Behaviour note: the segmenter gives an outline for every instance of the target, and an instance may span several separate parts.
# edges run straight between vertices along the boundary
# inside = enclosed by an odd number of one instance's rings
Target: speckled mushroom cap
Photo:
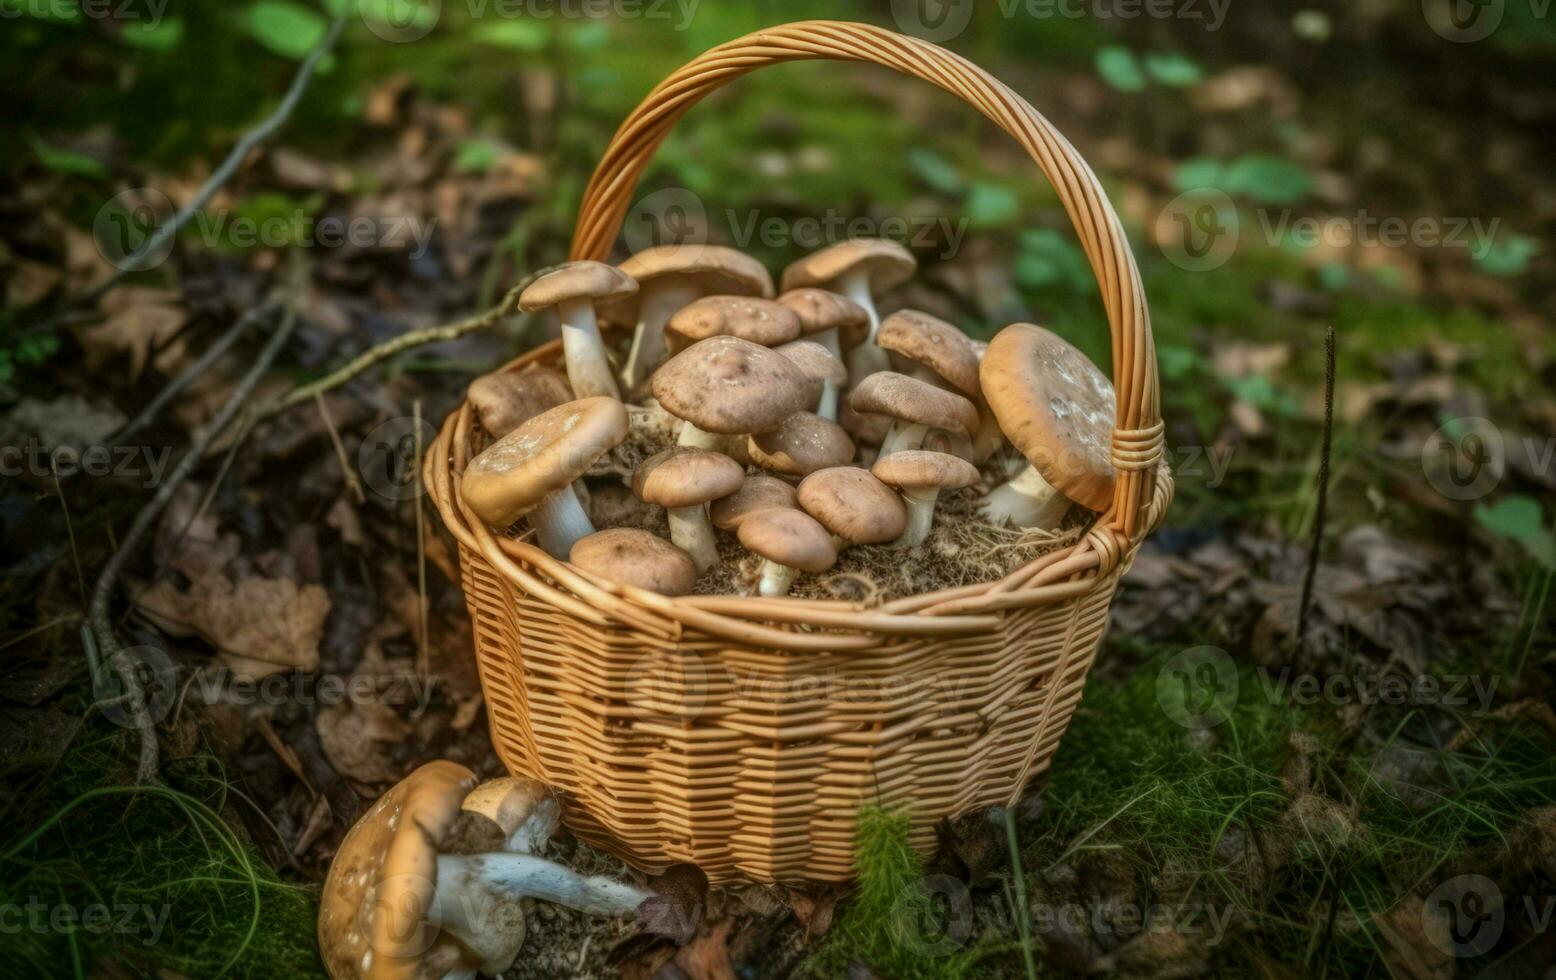
[[[830,382],[835,385],[840,385],[847,381],[847,369],[825,346],[814,341],[796,340],[772,348],[778,353],[789,359],[808,377],[821,382]]]
[[[893,420],[888,416],[872,413],[856,411],[847,397],[840,401],[838,416],[839,423],[847,431],[857,444],[879,446],[889,432]]]
[[[483,427],[494,438],[500,438],[525,421],[547,410],[573,400],[574,396],[565,374],[553,368],[542,367],[520,372],[498,372],[480,377],[469,385],[467,396]]]
[[[876,340],[879,346],[927,368],[970,399],[976,400],[980,397],[979,358],[969,338],[955,326],[924,312],[909,309],[895,312],[882,321]]]
[[[675,596],[689,594],[695,587],[697,572],[693,558],[679,547],[644,530],[633,528],[612,528],[581,538],[571,549],[570,562],[578,567],[607,579],[665,595]]]
[[[804,476],[824,468],[845,465],[853,460],[857,448],[846,432],[836,423],[810,412],[798,412],[785,419],[778,428],[770,432],[753,434],[748,447],[753,460],[764,468],[792,476]]]
[[[703,297],[677,311],[667,324],[665,335],[666,348],[671,354],[678,353],[697,341],[716,336],[734,336],[767,347],[773,347],[794,340],[801,332],[799,317],[791,310],[769,299],[722,295]]]
[[[1068,498],[1094,511],[1105,511],[1112,501],[1115,477],[1110,458],[1117,400],[1111,382],[1084,354],[1056,334],[1028,322],[1009,325],[993,338],[979,370],[985,398],[1003,433],[1050,485]]]
[[[746,478],[743,468],[725,454],[705,449],[677,446],[654,455],[641,463],[633,473],[632,491],[640,500],[669,508],[697,506],[734,493]]]
[[[745,434],[772,430],[791,414],[815,404],[820,394],[820,385],[809,379],[788,359],[765,347],[735,337],[715,337],[695,343],[662,365],[654,374],[651,383],[653,395],[667,411],[711,434]]]
[[[854,544],[872,544],[890,541],[902,534],[906,525],[906,511],[899,496],[867,470],[852,466],[840,466],[819,470],[806,477],[799,485],[797,499],[803,509],[834,534]]]
[[[526,312],[539,312],[570,300],[587,299],[599,304],[607,303],[633,295],[638,291],[638,284],[633,278],[615,267],[601,262],[584,260],[565,263],[542,271],[520,295],[520,309]]]
[[[654,246],[635,253],[620,264],[619,269],[642,285],[672,278],[684,280],[694,286],[699,293],[770,297],[774,295],[773,281],[767,270],[755,259],[732,248],[713,245],[689,244]],[[625,297],[606,305],[604,315],[612,323],[631,323],[638,318],[641,295]]]
[[[788,509],[769,509],[752,514],[738,526],[737,535],[742,545],[755,554],[784,566],[806,572],[819,573],[829,569],[836,563],[837,553],[827,529],[803,511]]]
[[[978,426],[977,408],[963,396],[896,372],[882,371],[867,376],[851,394],[849,403],[855,412],[885,415],[903,422],[944,429],[967,437]]]
[[[420,767],[381,797],[347,833],[332,863],[321,894],[318,933],[320,951],[331,978],[359,978],[386,980],[436,978],[458,967],[473,968],[459,945],[422,921],[434,906],[439,844],[454,825],[464,798],[476,785],[476,776],[463,765],[439,760]]]
[[[566,403],[526,421],[482,452],[467,466],[461,485],[463,499],[482,520],[497,528],[513,523],[548,494],[566,487],[581,476],[597,459],[622,442],[628,432],[628,416],[621,402],[607,397],[594,397]]]
[[[871,471],[882,483],[908,491],[961,489],[977,482],[980,475],[976,467],[960,457],[945,453],[925,450],[895,452],[876,461]]]
[[[861,268],[867,271],[872,292],[882,292],[906,282],[916,270],[917,264],[911,253],[902,245],[886,239],[861,239],[845,240],[797,260],[785,269],[781,278],[781,287],[785,292],[806,286],[827,287],[849,273]]]
[[[797,505],[796,490],[792,485],[781,479],[765,474],[753,474],[746,477],[740,488],[731,494],[713,502],[710,507],[710,517],[715,526],[727,531],[735,531],[744,519],[754,513],[769,509],[795,509]]]
[[[809,335],[837,328],[840,346],[844,348],[855,346],[868,335],[869,315],[865,309],[841,294],[815,287],[802,287],[784,292],[776,300],[799,315],[803,334]]]

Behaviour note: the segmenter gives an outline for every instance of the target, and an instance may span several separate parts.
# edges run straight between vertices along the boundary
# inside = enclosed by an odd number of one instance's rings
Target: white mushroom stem
[[[976,458],[974,462],[981,465],[1004,445],[1004,436],[992,411],[985,407],[981,407],[979,413],[979,425],[972,438]]]
[[[718,563],[718,557],[715,536],[704,505],[670,508],[667,512],[672,542],[691,556],[700,575]]]
[[[582,298],[562,302],[557,306],[561,327],[561,337],[569,382],[576,398],[603,396],[620,400],[620,394],[598,326],[593,303],[590,299]]]
[[[917,450],[921,448],[929,431],[929,427],[923,424],[911,423],[895,420],[881,445],[879,456],[883,458],[897,452]]]
[[[593,533],[595,529],[570,485],[543,497],[529,518],[536,531],[538,543],[551,556],[566,561],[576,541]]]
[[[839,278],[835,284],[836,290],[865,309],[869,318],[869,331],[867,337],[850,351],[847,365],[850,381],[857,384],[870,374],[890,369],[890,362],[885,350],[875,343],[880,321],[870,288],[868,273],[862,269],[857,269]]]
[[[652,282],[643,287],[639,310],[639,318],[623,372],[623,385],[628,392],[636,391],[666,358],[667,350],[664,338],[664,328],[675,313],[695,300],[698,294],[690,285]]]
[[[816,409],[816,414],[830,421],[836,421],[838,414],[839,386],[830,380],[825,380]],[[832,328],[815,334],[812,339],[824,345],[835,361],[842,364],[844,360],[837,328]]]
[[[719,436],[702,430],[690,422],[684,420],[676,443],[681,446],[717,451],[721,451],[721,440]]]
[[[564,866],[528,854],[487,854],[483,855],[439,855],[432,922],[466,945],[481,961],[481,971],[492,975],[509,969],[518,951],[514,944],[514,916],[522,918],[519,900],[529,897],[592,913],[614,915],[630,914],[650,893],[602,876],[584,877]]]
[[[894,547],[904,548],[917,546],[926,540],[932,527],[936,504],[939,494],[938,487],[920,490],[910,490],[906,489],[902,491],[906,507],[907,521],[903,534],[893,543]]]
[[[787,595],[798,573],[796,569],[781,564],[770,559],[764,559],[761,568],[761,577],[758,589],[759,595],[766,597],[781,597]]]
[[[1072,502],[1048,483],[1032,466],[1028,465],[1021,473],[984,497],[978,506],[986,519],[995,525],[1007,522],[1015,526],[1052,529],[1060,525]]]

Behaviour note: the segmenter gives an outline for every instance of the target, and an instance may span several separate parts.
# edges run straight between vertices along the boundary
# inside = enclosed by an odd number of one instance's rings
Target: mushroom
[[[890,417],[873,413],[858,412],[852,406],[849,398],[844,398],[840,404],[838,421],[860,447],[878,447],[890,431],[893,421]]]
[[[778,297],[778,302],[794,311],[800,317],[803,334],[825,347],[843,371],[841,379],[825,386],[816,411],[825,418],[837,420],[838,392],[847,380],[843,349],[852,349],[868,337],[871,320],[869,312],[857,303],[836,293],[813,287],[805,287],[787,291]]]
[[[819,573],[829,569],[836,563],[837,553],[827,529],[803,511],[788,509],[768,509],[751,514],[738,525],[737,534],[740,541],[750,551],[764,559],[758,591],[761,596],[775,597],[787,594],[799,571]]]
[[[621,402],[602,396],[574,401],[549,410],[525,422],[480,453],[466,468],[461,485],[463,499],[485,523],[503,528],[530,511],[541,548],[554,557],[565,559],[577,540],[595,531],[571,486],[595,461],[624,440],[628,430],[627,414]]]
[[[678,353],[695,342],[716,336],[734,336],[767,347],[774,347],[793,340],[801,334],[800,320],[793,311],[769,299],[719,295],[702,298],[676,312],[665,327],[664,344],[671,355]]]
[[[437,761],[418,768],[378,800],[347,834],[333,860],[321,894],[318,936],[321,954],[331,978],[451,977],[472,978],[478,973],[496,975],[511,968],[526,936],[522,899],[540,899],[595,913],[620,915],[630,913],[650,895],[636,887],[601,876],[584,877],[564,866],[528,853],[503,852],[459,854],[448,847],[477,779],[468,768],[449,761]]]
[[[501,438],[518,425],[540,413],[575,399],[565,375],[555,369],[542,367],[520,372],[497,372],[480,377],[469,385],[467,397],[483,427],[493,439]]]
[[[919,310],[905,309],[893,313],[884,320],[877,335],[877,343],[886,351],[900,355],[914,365],[913,378],[952,389],[975,401],[980,398],[979,359],[971,341],[959,328]]]
[[[567,373],[573,391],[578,398],[602,396],[620,399],[620,394],[597,323],[595,305],[635,294],[639,287],[632,278],[615,267],[596,261],[575,261],[553,267],[540,273],[520,295],[520,309],[531,313],[555,307],[561,324],[561,334]]]
[[[632,492],[630,488],[614,476],[586,482],[590,490],[590,498],[587,510],[593,525],[598,529],[625,527],[656,529],[665,522],[663,508],[642,502]]]
[[[823,468],[840,466],[850,463],[855,456],[855,445],[844,430],[836,423],[810,412],[798,412],[785,419],[779,427],[770,432],[753,434],[747,447],[753,460],[762,467],[789,476],[803,477]]]
[[[663,364],[651,379],[652,394],[667,411],[685,421],[677,443],[700,448],[717,448],[717,435],[743,435],[773,430],[787,417],[815,402],[818,387],[785,357],[769,349],[738,338],[723,336],[697,342]]]
[[[843,241],[798,260],[784,270],[780,281],[784,291],[809,286],[831,289],[840,293],[864,309],[869,317],[869,328],[866,341],[853,348],[847,362],[850,378],[856,385],[871,373],[890,368],[886,353],[875,344],[880,321],[873,296],[906,282],[916,270],[917,264],[911,253],[901,245],[890,240],[861,238]]]
[[[526,777],[506,776],[485,781],[469,793],[461,803],[461,812],[444,849],[456,853],[479,853],[493,848],[515,853],[539,853],[549,840],[560,819],[561,807],[544,783]]]
[[[972,485],[980,478],[977,468],[962,458],[946,453],[918,450],[898,452],[883,456],[874,463],[872,473],[883,483],[901,490],[907,503],[907,527],[895,545],[899,547],[911,547],[922,543],[930,533],[937,497],[942,490],[959,489]]]
[[[717,563],[717,546],[706,508],[707,503],[737,491],[744,479],[744,471],[738,463],[723,454],[700,448],[679,446],[659,453],[642,462],[633,474],[632,491],[640,500],[667,508],[672,542],[691,556],[700,575]]]
[[[771,276],[757,260],[731,248],[709,245],[666,245],[640,250],[620,264],[621,271],[633,277],[640,285],[640,294],[615,303],[603,312],[613,321],[637,322],[623,375],[624,384],[629,393],[637,390],[666,358],[663,329],[676,311],[705,295],[718,294],[772,297],[774,290]]]
[[[781,479],[765,474],[753,474],[748,476],[736,491],[712,503],[710,507],[710,517],[715,526],[726,531],[737,531],[740,524],[752,514],[769,509],[795,509],[797,505],[796,490],[792,485]]]
[[[1112,499],[1115,477],[1110,457],[1116,400],[1111,382],[1083,353],[1052,332],[1027,322],[1006,326],[992,341],[979,369],[984,395],[1002,430],[1030,464],[1015,477],[983,498],[979,507],[990,522],[1051,529],[1058,526],[1073,501],[1098,512],[1106,510]]]
[[[814,408],[816,414],[831,421],[836,421],[837,399],[838,388],[847,381],[847,372],[841,361],[823,345],[811,340],[797,340],[777,346],[774,350],[792,361],[806,376],[822,385],[822,390]],[[830,405],[830,413],[821,410]],[[827,398],[830,391],[830,404]]]
[[[815,471],[799,484],[797,499],[802,508],[831,532],[834,546],[839,552],[851,545],[884,543],[899,538],[906,526],[907,516],[900,497],[867,470],[852,466],[840,466]]]
[[[978,420],[976,406],[959,394],[895,372],[883,371],[868,376],[850,395],[850,405],[856,412],[886,415],[896,420],[881,447],[881,457],[903,449],[918,449],[930,429],[941,429],[966,439],[976,427]]]
[[[634,528],[614,528],[597,532],[582,539],[573,546],[569,559],[572,564],[601,577],[660,594],[674,596],[690,593],[694,589],[698,570],[692,557],[679,547],[646,531]]]

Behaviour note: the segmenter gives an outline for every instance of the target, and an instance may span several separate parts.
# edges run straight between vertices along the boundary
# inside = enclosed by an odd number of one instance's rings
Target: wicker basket
[[[1113,505],[1074,542],[990,583],[903,598],[871,608],[840,601],[723,596],[664,597],[588,575],[522,540],[491,532],[458,496],[475,417],[467,403],[447,420],[426,458],[426,485],[456,539],[494,743],[507,767],[563,789],[569,826],[582,837],[648,871],[682,861],[699,864],[713,880],[842,880],[851,877],[855,825],[861,805],[885,801],[910,807],[915,845],[931,845],[935,821],[981,806],[1013,803],[1030,777],[1046,769],[1076,705],[1105,627],[1117,581],[1170,502],[1172,482],[1164,465],[1155,354],[1137,269],[1115,213],[1090,169],[1051,125],[1017,94],[961,57],[926,42],[867,25],[817,21],[764,30],[717,47],[686,65],[654,90],[621,126],[587,188],[571,250],[573,259],[607,258],[641,172],[674,123],[703,96],[760,66],[807,59],[871,62],[924,79],[970,103],[1020,142],[1059,192],[1099,282],[1111,331],[1118,420],[1111,453],[1118,475]],[[509,371],[560,358],[554,342],[512,363]]]

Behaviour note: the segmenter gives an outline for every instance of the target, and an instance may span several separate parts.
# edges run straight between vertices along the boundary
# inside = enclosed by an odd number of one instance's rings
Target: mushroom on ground
[[[763,468],[790,476],[802,477],[824,468],[846,465],[854,459],[856,447],[845,431],[836,423],[810,412],[797,412],[786,419],[773,431],[751,435],[748,447],[752,459]]]
[[[975,401],[980,397],[979,359],[971,340],[957,327],[929,314],[917,310],[903,309],[885,318],[877,335],[877,343],[884,349],[912,362],[914,369],[911,376],[923,381],[952,389]]]
[[[911,547],[922,543],[931,531],[937,498],[942,490],[959,489],[975,484],[980,476],[975,466],[960,457],[940,452],[914,450],[895,453],[878,458],[871,471],[883,483],[901,490],[907,504],[907,527],[895,544],[899,547]]]
[[[332,863],[321,894],[318,934],[321,955],[332,980],[420,977],[472,978],[478,973],[497,975],[511,968],[526,936],[522,900],[533,898],[599,914],[628,915],[650,895],[635,887],[603,877],[584,877],[562,865],[528,853],[503,852],[456,854],[447,846],[464,813],[461,808],[478,782],[469,768],[444,760],[420,767],[381,797],[346,835]]]
[[[976,427],[978,421],[976,405],[959,394],[895,372],[881,371],[868,377],[850,394],[850,405],[857,412],[884,415],[896,420],[881,446],[881,457],[899,451],[919,448],[930,429],[943,430],[966,439]]]
[[[480,377],[469,385],[467,397],[486,432],[494,439],[501,438],[518,425],[540,413],[573,400],[574,396],[564,374],[552,368],[541,367],[519,372],[502,371]]]
[[[765,347],[774,347],[796,339],[801,333],[799,317],[790,310],[770,299],[717,295],[702,298],[676,312],[665,327],[664,340],[666,348],[672,356],[696,342],[717,336],[734,336]]]
[[[632,491],[640,500],[665,507],[668,513],[672,542],[693,557],[699,575],[717,563],[717,547],[713,529],[705,509],[709,502],[733,493],[741,486],[745,476],[743,467],[723,454],[700,448],[679,446],[659,453],[642,462],[633,474]]]
[[[783,291],[808,286],[826,288],[840,293],[867,311],[870,323],[866,341],[853,348],[847,362],[851,380],[856,385],[871,373],[889,368],[888,356],[875,342],[880,323],[874,296],[906,282],[916,270],[917,264],[911,253],[899,243],[883,239],[850,239],[828,247],[796,261],[784,270],[781,280]]]
[[[688,594],[695,586],[698,570],[692,557],[679,547],[646,531],[634,528],[614,528],[597,532],[579,541],[572,549],[569,561],[580,568],[605,578],[656,593],[673,596]]]
[[[462,499],[478,517],[493,527],[505,527],[529,512],[541,547],[553,557],[565,559],[577,540],[595,531],[571,486],[593,463],[623,441],[628,431],[627,412],[620,401],[602,396],[566,403],[528,420],[480,453],[466,468],[461,484]]]
[[[455,853],[480,853],[495,849],[516,853],[537,853],[542,850],[559,823],[561,812],[560,804],[543,783],[527,777],[505,776],[483,782],[468,794],[461,803],[461,812],[445,843],[445,850]]]
[[[663,364],[651,379],[652,394],[667,411],[685,422],[678,438],[679,445],[717,449],[719,435],[745,435],[773,430],[787,417],[815,402],[818,387],[785,357],[765,347],[733,337],[721,336],[697,342]]]
[[[1111,382],[1083,353],[1058,336],[1034,324],[1020,323],[1007,326],[992,341],[979,369],[985,397],[1002,430],[1029,463],[1016,477],[987,495],[979,505],[990,522],[1051,529],[1060,525],[1072,502],[1098,512],[1106,510],[1112,499],[1115,477],[1110,459],[1116,400]]]
[[[839,552],[851,545],[884,543],[899,538],[906,526],[907,516],[900,497],[867,470],[851,466],[839,466],[817,471],[806,477],[798,486],[797,499],[802,508],[831,532],[834,546]]]
[[[601,396],[620,399],[620,394],[598,326],[595,306],[636,293],[639,287],[632,278],[613,266],[593,261],[574,261],[542,271],[520,295],[520,309],[531,313],[555,307],[561,324],[561,335],[567,374],[573,391],[578,398]]]
[[[803,287],[787,291],[778,297],[778,302],[794,311],[800,317],[803,334],[824,346],[840,366],[842,378],[824,387],[816,412],[826,418],[837,421],[838,393],[848,380],[843,351],[852,349],[868,338],[871,320],[869,312],[853,301],[834,292],[814,287]]]
[[[667,357],[663,335],[664,327],[676,312],[703,296],[717,294],[771,297],[774,291],[771,276],[758,261],[736,250],[721,246],[693,244],[656,246],[639,251],[621,263],[620,269],[640,283],[639,296],[614,303],[603,311],[611,321],[637,322],[623,375],[626,390],[634,393]]]
[[[836,562],[837,554],[827,529],[803,511],[783,509],[766,509],[750,515],[738,525],[737,535],[742,545],[764,559],[758,591],[761,596],[774,597],[786,595],[799,571],[819,573],[830,569]]]
[[[837,390],[847,379],[846,367],[826,347],[812,340],[796,340],[772,348],[793,362],[806,376],[822,385],[822,391],[813,409],[820,417],[836,422]],[[828,395],[831,391],[830,414],[822,410],[828,406]]]
[[[765,474],[753,474],[748,476],[736,491],[712,503],[710,507],[710,517],[715,526],[726,531],[737,531],[740,524],[752,514],[769,509],[795,509],[797,505],[797,496],[795,488],[784,480]]]

